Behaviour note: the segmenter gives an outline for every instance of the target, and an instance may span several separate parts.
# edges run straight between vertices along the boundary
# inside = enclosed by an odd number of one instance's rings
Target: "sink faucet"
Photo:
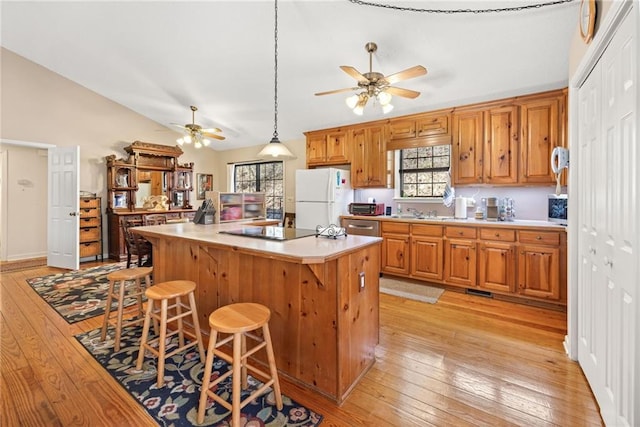
[[[413,213],[414,217],[419,218],[420,218],[424,217],[424,213],[421,211],[416,210],[418,209],[412,208],[408,208],[407,211]]]

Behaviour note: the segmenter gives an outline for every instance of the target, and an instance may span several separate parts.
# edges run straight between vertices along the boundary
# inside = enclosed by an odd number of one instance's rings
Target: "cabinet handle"
[[[458,234],[462,236],[464,233],[463,231],[459,231]]]
[[[495,237],[500,237],[500,233],[495,233]]]
[[[537,237],[536,235],[536,240],[542,240],[542,236],[538,235]]]

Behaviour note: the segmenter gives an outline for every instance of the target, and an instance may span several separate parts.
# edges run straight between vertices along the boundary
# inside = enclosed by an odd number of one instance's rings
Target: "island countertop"
[[[150,226],[136,227],[132,231],[146,237],[179,238],[201,243],[229,248],[231,250],[247,253],[254,253],[263,256],[273,257],[303,264],[314,264],[323,263],[372,244],[383,240],[378,237],[348,235],[335,238],[321,236],[316,237],[312,236],[283,241],[225,234],[219,232],[246,227],[256,227],[251,223],[230,223],[205,225],[192,223],[177,223]]]

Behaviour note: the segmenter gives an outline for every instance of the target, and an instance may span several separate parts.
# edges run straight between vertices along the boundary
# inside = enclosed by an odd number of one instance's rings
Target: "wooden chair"
[[[105,312],[101,334],[101,341],[105,341],[108,327],[111,323],[115,328],[115,343],[114,348],[116,352],[120,350],[120,343],[122,328],[129,326],[143,323],[144,315],[142,300],[142,295],[147,287],[148,289],[151,285],[151,279],[152,267],[138,267],[119,270],[108,274],[109,286],[105,308]],[[125,298],[133,298],[134,296],[137,300],[135,305],[127,308],[124,307]],[[117,308],[115,319],[112,321],[112,312],[111,308],[114,298],[117,302]],[[135,316],[125,321],[124,317],[129,314],[135,314]],[[144,278],[144,284],[141,282]]]
[[[150,215],[145,215],[143,218],[144,225],[160,225],[165,224],[167,223],[167,219],[166,215],[162,214],[148,214]]]
[[[151,243],[142,237],[131,232],[130,228],[142,225],[142,221],[138,220],[123,218],[121,223],[127,252],[127,268],[131,267],[132,256],[137,257],[137,267],[148,266],[152,265],[152,247]]]
[[[203,376],[197,419],[198,424],[203,423],[208,397],[232,411],[232,427],[240,427],[240,414],[243,407],[272,386],[277,408],[281,410],[283,405],[273,349],[268,324],[271,314],[269,309],[261,304],[251,303],[237,303],[221,307],[209,315],[209,323],[211,330]],[[264,384],[241,401],[241,389],[247,389],[247,370],[259,375]],[[265,348],[268,362],[269,374],[249,363],[248,357]],[[231,404],[215,393],[216,385],[232,375],[232,385]],[[230,364],[232,368],[212,381],[211,376],[214,357],[222,358]],[[233,356],[217,349],[231,341],[233,342]],[[246,337],[248,337],[259,344],[247,349]],[[262,338],[250,332],[262,329]],[[231,334],[218,342],[218,334]]]
[[[195,282],[184,280],[176,280],[160,283],[149,288],[144,292],[147,299],[147,307],[136,367],[137,371],[142,369],[146,350],[157,357],[157,388],[164,386],[164,371],[165,359],[197,345],[202,361],[206,357],[200,331],[194,293],[196,288]],[[175,335],[179,337],[178,347],[167,353],[166,349],[167,339]],[[151,320],[158,322],[160,333],[154,338],[148,339]],[[193,331],[184,328],[184,318],[191,316]],[[176,323],[177,328],[167,332],[167,325]],[[184,296],[189,300],[187,305],[183,301]],[[185,343],[185,336],[193,340]]]

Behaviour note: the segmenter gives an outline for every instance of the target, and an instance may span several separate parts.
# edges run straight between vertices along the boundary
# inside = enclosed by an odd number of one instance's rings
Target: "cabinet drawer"
[[[79,203],[79,207],[80,209],[89,208],[98,208],[100,204],[99,203],[99,199],[93,198],[80,198]]]
[[[470,238],[475,239],[477,235],[476,228],[466,227],[446,227],[446,237],[451,238]]]
[[[91,227],[89,228],[80,228],[79,236],[80,242],[88,242],[100,240],[101,236],[101,227]]]
[[[559,245],[560,241],[560,232],[531,231],[519,231],[519,243],[534,244]]]
[[[382,233],[409,234],[410,228],[410,224],[406,223],[387,221],[382,221]]]
[[[412,224],[411,231],[412,235],[428,236],[437,237],[441,237],[443,234],[443,226],[433,225],[425,225],[419,224],[421,225]]]
[[[92,256],[101,255],[100,250],[101,252],[101,243],[99,242],[93,242],[89,243],[81,243],[79,247],[80,251],[80,258],[85,257]]]
[[[165,215],[167,219],[179,219],[181,216],[182,215],[178,212],[166,212]]]
[[[81,217],[79,222],[79,226],[82,230],[82,228],[91,227],[95,227],[100,226],[100,218],[96,217],[89,217],[83,218]]]
[[[504,229],[492,228],[481,228],[480,231],[480,238],[484,240],[489,240],[511,242],[515,242],[515,230]]]
[[[81,208],[80,211],[80,218],[91,217],[97,217],[101,214],[100,213],[98,208]]]

